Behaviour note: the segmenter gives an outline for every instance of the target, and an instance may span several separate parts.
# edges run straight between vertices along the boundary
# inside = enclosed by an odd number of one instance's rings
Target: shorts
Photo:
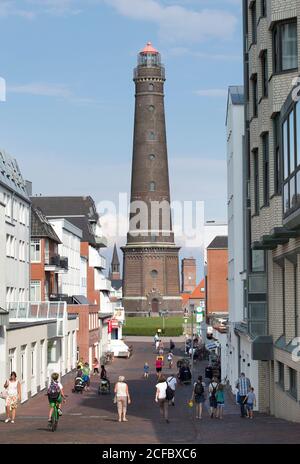
[[[57,399],[57,400],[50,399],[48,396],[48,398],[50,407],[52,408],[55,407],[56,404],[61,404],[62,402],[62,397],[60,394]]]
[[[161,366],[160,368],[156,368],[156,372],[158,373],[162,371],[162,370]]]
[[[205,401],[205,396],[203,395],[195,395],[195,403],[198,404],[203,404]]]
[[[217,407],[217,402],[215,398],[211,397],[209,399],[210,407],[216,409]]]
[[[247,402],[246,407],[248,411],[253,411],[253,405],[254,407],[253,403],[248,403]]]
[[[217,402],[217,407],[220,408],[224,408],[224,402]]]

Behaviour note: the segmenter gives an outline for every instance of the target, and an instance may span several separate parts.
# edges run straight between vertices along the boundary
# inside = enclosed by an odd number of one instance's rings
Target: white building
[[[23,179],[16,160],[11,157],[3,151],[0,154],[0,307],[6,307],[6,303],[12,301],[26,301],[29,297],[29,275],[30,271],[29,256],[30,230],[30,201],[27,194],[25,181]]]
[[[225,365],[222,374],[227,377],[234,392],[236,381],[242,371],[250,378],[258,396],[258,362],[251,360],[251,342],[247,335],[246,316],[247,303],[244,299],[246,281],[245,262],[244,255],[245,251],[244,218],[245,211],[243,201],[244,194],[243,175],[244,115],[244,94],[242,86],[230,86],[228,92],[227,115],[226,119],[227,139],[227,165],[228,205],[228,284],[229,306],[229,324],[227,345],[226,349],[227,353],[226,358],[222,360]]]
[[[65,219],[63,218],[51,218],[49,221],[56,233],[62,243],[58,245],[58,251],[59,255],[68,259],[68,272],[59,275],[58,284],[59,293],[69,295],[67,296],[80,295],[80,291],[82,286],[81,275],[82,270],[81,267],[81,259],[80,246],[82,235],[82,231],[77,227]]]

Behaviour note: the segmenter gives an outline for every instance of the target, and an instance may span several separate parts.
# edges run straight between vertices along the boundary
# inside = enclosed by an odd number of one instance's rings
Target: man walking
[[[177,384],[177,380],[175,375],[173,374],[171,374],[167,379],[167,384],[173,392],[173,395],[171,401],[169,401],[169,404],[173,404],[171,405],[175,406],[175,392]]]
[[[245,401],[247,396],[250,391],[251,385],[250,380],[246,377],[244,373],[241,373],[240,377],[238,380],[236,384],[236,388],[238,389],[239,397],[241,412],[241,416],[243,419],[246,415]]]

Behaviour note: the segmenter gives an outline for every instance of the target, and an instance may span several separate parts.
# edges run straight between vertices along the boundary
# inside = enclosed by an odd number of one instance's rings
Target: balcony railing
[[[55,268],[63,269],[64,270],[68,270],[68,258],[66,257],[61,257],[61,256],[57,254],[50,256],[50,257],[45,264],[46,267],[51,267],[55,266]]]

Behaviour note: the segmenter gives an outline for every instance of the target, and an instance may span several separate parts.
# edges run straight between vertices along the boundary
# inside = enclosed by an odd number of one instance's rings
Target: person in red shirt
[[[157,374],[158,378],[162,370],[163,365],[163,361],[162,357],[157,357],[155,364]]]

